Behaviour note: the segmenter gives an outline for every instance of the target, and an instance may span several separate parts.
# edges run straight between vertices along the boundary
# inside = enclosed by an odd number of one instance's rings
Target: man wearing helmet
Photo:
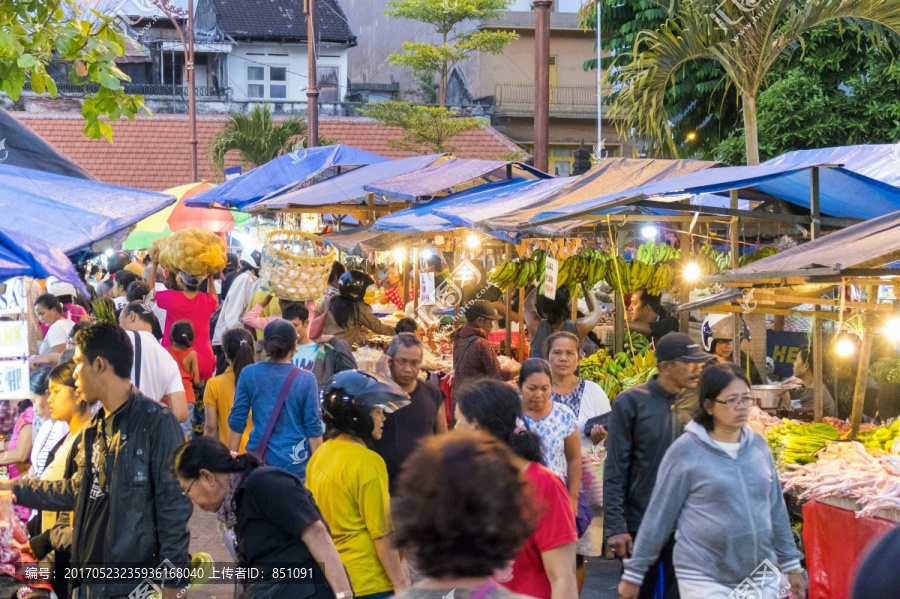
[[[389,540],[391,528],[387,469],[384,460],[370,448],[373,440],[381,439],[386,413],[392,413],[410,403],[409,395],[390,379],[373,373],[354,370],[336,374],[322,389],[322,419],[337,435],[325,443],[310,457],[307,467],[307,485],[329,527],[357,597],[398,592],[409,587],[409,577],[398,551]]]
[[[704,350],[713,356],[707,365],[713,365],[733,362],[733,315],[717,314],[710,314],[704,321],[701,327],[701,339]],[[750,357],[741,351],[740,356],[741,366],[744,371],[749,371],[750,380],[753,385],[765,384],[763,378]],[[741,328],[741,341],[750,339],[749,327],[739,315]]]

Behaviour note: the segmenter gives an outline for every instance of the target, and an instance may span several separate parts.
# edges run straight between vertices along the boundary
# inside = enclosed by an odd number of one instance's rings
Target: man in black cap
[[[665,335],[657,341],[656,350],[659,372],[648,383],[628,389],[616,397],[609,423],[606,461],[604,465],[604,536],[619,558],[630,558],[636,536],[654,487],[659,466],[667,449],[680,436],[696,410],[696,396],[690,401],[684,401],[684,392],[697,389],[703,365],[712,357],[686,334],[674,332]],[[641,587],[640,599],[652,599],[658,583],[663,586],[665,599],[678,599],[679,595],[672,562],[673,537],[664,548],[659,561],[663,564],[662,582],[658,562],[650,568]]]

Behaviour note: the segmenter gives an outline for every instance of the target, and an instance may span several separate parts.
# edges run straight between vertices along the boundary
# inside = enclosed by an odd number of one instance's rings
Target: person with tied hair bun
[[[249,568],[259,568],[263,575],[248,581],[239,596],[248,599],[327,597],[347,598],[353,595],[351,585],[329,531],[312,496],[298,477],[279,468],[261,467],[256,457],[250,454],[231,454],[223,443],[210,437],[198,437],[179,447],[173,456],[173,470],[186,496],[202,510],[216,514],[219,522],[234,532],[238,566]],[[302,579],[277,577],[277,569],[286,566],[312,571],[312,575]]]
[[[496,579],[510,591],[541,599],[575,599],[578,595],[574,565],[577,536],[574,513],[566,487],[556,474],[541,464],[541,437],[520,425],[523,414],[520,399],[514,389],[498,381],[483,379],[466,384],[460,391],[456,408],[457,432],[479,431],[490,434],[513,450],[512,463],[532,492],[530,511],[536,517],[536,527],[517,555],[509,573],[496,575]],[[416,464],[415,457],[411,457],[404,467],[400,481],[401,496]],[[449,492],[446,497],[448,501],[468,509],[468,503]],[[510,515],[523,513],[505,502],[497,502],[498,506]],[[445,563],[454,552],[442,551],[437,553]],[[455,483],[444,487],[456,490]],[[394,512],[406,514],[408,510],[401,509]],[[498,526],[493,521],[486,529]],[[417,566],[428,574],[418,561]],[[462,474],[467,481],[471,475]]]
[[[243,368],[237,381],[234,402],[228,420],[230,430],[228,445],[232,451],[237,451],[247,426],[248,416],[252,419],[252,427],[246,449],[264,457],[267,465],[283,468],[305,481],[307,464],[311,455],[321,445],[324,426],[319,416],[317,383],[313,373],[298,368],[290,362],[296,348],[297,334],[292,324],[284,320],[275,320],[264,328],[264,346],[269,361],[252,364]],[[268,428],[270,437],[263,439]],[[276,409],[282,396],[281,409]],[[273,424],[269,430],[270,418]]]
[[[525,598],[502,587],[492,578],[507,568],[533,529],[533,521],[528,516],[532,508],[526,482],[522,480],[516,456],[503,441],[485,432],[469,432],[433,437],[424,441],[404,464],[392,506],[395,529],[395,541],[426,578],[397,596],[401,599],[442,599],[449,596],[459,599],[481,598],[494,599]]]

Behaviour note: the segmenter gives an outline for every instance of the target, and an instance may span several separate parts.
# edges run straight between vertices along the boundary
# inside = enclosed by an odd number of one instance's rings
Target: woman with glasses
[[[684,434],[670,446],[661,464],[652,496],[639,530],[631,558],[627,559],[619,590],[620,599],[636,599],[647,571],[674,530],[676,535],[673,560],[681,599],[727,599],[739,588],[761,588],[760,598],[779,598],[780,573],[774,572],[775,567],[786,573],[794,596],[806,597],[806,586],[774,463],[765,439],[747,427],[750,407],[753,403],[749,381],[741,368],[732,363],[709,367],[703,374],[699,386],[699,410],[693,421],[686,426]]]
[[[208,437],[198,437],[177,448],[173,460],[173,469],[185,495],[202,510],[215,514],[224,527],[234,531],[238,566],[257,569],[266,574],[247,582],[240,596],[245,599],[326,597],[348,598],[353,595],[349,580],[321,513],[310,493],[296,476],[280,468],[261,467],[257,458],[250,454],[232,454],[221,441]]]

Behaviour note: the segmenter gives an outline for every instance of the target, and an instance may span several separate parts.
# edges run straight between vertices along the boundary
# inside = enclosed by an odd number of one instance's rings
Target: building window
[[[248,97],[252,99],[263,99],[267,98],[276,99],[287,99],[287,67],[247,66],[247,77],[248,81],[247,90]]]
[[[319,103],[336,103],[340,102],[340,71],[339,67],[333,66],[317,66],[317,86],[320,92],[319,99]]]

